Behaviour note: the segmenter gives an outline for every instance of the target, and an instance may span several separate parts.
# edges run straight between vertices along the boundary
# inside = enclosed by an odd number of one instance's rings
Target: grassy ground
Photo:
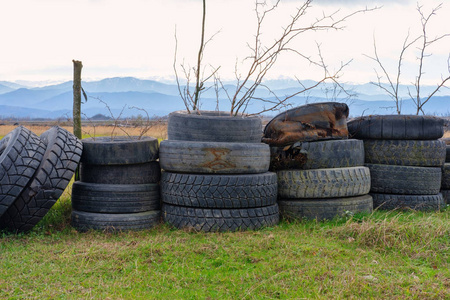
[[[369,215],[318,223],[313,221],[288,222],[284,220],[277,226],[254,232],[220,233],[199,233],[173,229],[163,223],[151,230],[113,234],[93,231],[81,234],[70,227],[70,185],[64,195],[31,233],[15,235],[0,232],[0,298],[23,299],[27,298],[42,299],[245,299],[342,299],[346,298],[401,299],[450,299],[450,208],[434,213],[404,212],[376,212]],[[111,126],[88,127],[84,127],[84,135],[110,135]],[[156,127],[146,134],[164,139],[167,129]],[[26,126],[39,135],[49,126]],[[0,136],[14,129],[0,126]]]
[[[113,234],[102,232],[77,233],[70,225],[71,204],[67,193],[52,209],[31,233],[15,236],[4,233],[0,241],[0,298],[121,299],[289,299],[316,298],[329,299],[352,298],[397,299],[450,299],[450,208],[436,213],[402,212],[378,212],[368,215],[319,223],[312,221],[290,222],[283,221],[277,226],[254,232],[220,233],[199,233],[173,229],[163,224],[151,230]]]

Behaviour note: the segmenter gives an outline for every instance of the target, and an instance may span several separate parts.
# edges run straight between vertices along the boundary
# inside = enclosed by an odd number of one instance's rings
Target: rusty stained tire
[[[270,149],[268,145],[261,143],[240,143],[206,142],[180,141],[166,140],[161,142],[160,147],[160,161],[161,167],[164,171],[187,173],[222,174],[254,174],[268,172],[270,161]]]
[[[371,179],[371,187],[370,192],[373,193],[396,194],[417,195],[434,195],[438,194],[441,186],[442,170],[438,167],[426,167],[404,166],[391,165],[373,164],[365,164],[370,169]]]
[[[399,210],[410,209],[422,211],[437,211],[445,207],[445,203],[442,194],[428,195],[405,195],[391,194],[369,193],[373,197],[374,205],[374,209],[385,210],[393,210],[395,209]]]
[[[279,209],[277,204],[264,207],[233,209],[218,209],[175,206],[167,204],[163,204],[162,210],[163,216],[163,220],[170,225],[180,229],[188,229],[205,232],[220,232],[252,230],[257,230],[276,225],[279,221]]]
[[[357,167],[324,169],[302,170],[284,170],[277,172],[278,180],[278,193],[280,198],[296,199],[299,198],[336,198],[357,196],[369,193],[370,188],[371,176],[368,168],[363,166]]]
[[[3,216],[20,195],[24,191],[34,178],[36,171],[39,167],[43,158],[45,151],[45,146],[39,137],[24,127],[19,126],[5,136],[0,141],[0,217]]]
[[[114,165],[135,164],[146,163],[151,161],[155,161],[158,157],[158,140],[152,137],[141,137],[141,138],[134,136],[118,136],[113,138],[109,137],[105,137],[87,138],[82,140],[83,146],[83,152],[81,160],[82,163],[97,165]]]
[[[35,173],[32,181],[0,219],[0,228],[5,228],[14,232],[22,232],[31,230],[46,214],[63,193],[73,176],[80,160],[82,151],[82,146],[81,141],[68,131],[58,126],[54,126],[42,134],[40,138],[46,148],[39,167]]]
[[[336,168],[362,166],[364,165],[364,148],[363,141],[352,139],[346,139],[342,140],[335,140],[308,142],[298,142],[289,147],[271,147],[271,171],[285,170],[290,169],[300,169],[304,170],[309,169]]]
[[[257,143],[261,143],[262,133],[262,122],[260,117],[256,116],[248,116],[241,114],[237,116],[230,116],[230,112],[214,111],[200,111],[200,114],[193,112],[189,114],[187,111],[177,111],[169,114],[168,121],[168,140],[196,141],[215,142]]]
[[[315,199],[279,199],[278,203],[281,217],[288,220],[299,220],[304,218],[309,219],[315,219],[319,221],[324,220],[330,220],[336,217],[341,217],[349,214],[364,213],[371,213],[373,210],[373,201],[371,195],[364,195],[360,196],[337,198]]]
[[[436,167],[440,167],[444,164],[446,153],[446,146],[444,141],[438,140],[364,140],[365,160],[366,163],[375,164],[397,165],[410,166]]]
[[[357,139],[380,139],[403,140],[433,140],[441,138],[444,133],[444,119],[432,116],[402,115],[373,115],[371,116],[364,116],[350,120],[347,124],[350,136]]]

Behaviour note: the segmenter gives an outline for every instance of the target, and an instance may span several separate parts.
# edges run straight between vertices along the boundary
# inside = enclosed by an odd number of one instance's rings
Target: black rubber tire
[[[112,213],[116,214],[135,213],[160,209],[160,196],[159,185],[155,183],[147,184],[131,184],[127,185],[123,184],[103,184],[87,183],[78,181],[73,183],[72,192],[72,206],[74,210],[96,213]]]
[[[73,209],[71,217],[71,223],[74,228],[81,232],[85,232],[89,230],[99,230],[111,232],[119,231],[140,230],[149,229],[159,224],[161,219],[161,211],[150,211],[138,213],[126,214],[109,214],[85,212],[74,210]]]
[[[446,151],[446,146],[444,141],[438,140],[364,140],[365,160],[366,163],[375,164],[400,165],[409,166],[440,167],[444,164]]]
[[[441,192],[442,195],[444,200],[444,204],[450,205],[450,190],[446,190],[445,189],[441,190]]]
[[[54,126],[42,134],[40,138],[46,148],[39,167],[35,173],[30,183],[0,219],[0,228],[9,230],[15,232],[23,232],[31,230],[46,214],[63,193],[73,176],[80,160],[82,151],[82,143],[72,134],[66,130],[58,126]]]
[[[194,113],[188,114],[187,111],[177,111],[169,114],[168,121],[168,140],[198,141],[215,142],[257,143],[261,143],[262,133],[262,122],[260,117],[256,116],[246,116],[241,114],[237,116],[230,116],[230,112],[208,111],[200,111],[201,115]]]
[[[32,181],[38,168],[39,168],[45,152],[45,146],[39,137],[24,127],[19,126],[3,137],[0,141],[0,216],[1,218]]]
[[[158,160],[158,140],[152,137],[140,137],[117,136],[112,139],[109,135],[108,137],[87,138],[82,140],[83,146],[83,152],[81,160],[82,163],[98,165],[113,165],[138,164]]]
[[[292,169],[300,169],[304,170],[309,169],[338,168],[360,166],[364,166],[364,146],[362,140],[348,139],[346,140],[334,140],[310,142],[299,142],[294,144],[290,147],[271,147],[271,162],[270,167],[272,171]]]
[[[177,141],[166,140],[161,142],[160,147],[160,160],[161,168],[166,171],[188,173],[219,174],[254,174],[268,172],[270,161],[270,148],[267,144],[259,143],[235,143],[213,142]]]
[[[445,162],[450,162],[450,145],[446,145],[446,155]]]
[[[441,188],[445,190],[450,189],[450,163],[445,163],[442,168],[442,173]]]
[[[163,172],[161,180],[161,197],[163,202],[174,205],[191,207],[214,208],[252,208],[272,205],[276,203],[277,195],[277,177],[275,173],[268,172],[260,174],[218,175],[198,174],[184,174],[167,172]]]
[[[370,169],[371,179],[371,187],[370,192],[373,193],[398,194],[413,195],[433,195],[438,194],[441,186],[442,170],[438,167],[425,167],[403,166],[392,165],[372,164],[365,164]]]
[[[121,165],[94,165],[82,163],[80,165],[80,181],[89,183],[106,184],[137,184],[156,183],[160,181],[161,173],[159,162],[153,161],[149,163]]]
[[[444,208],[444,200],[442,194],[430,195],[407,195],[387,194],[369,193],[373,197],[374,207],[375,209],[384,210],[409,209],[417,210],[422,211],[437,211]]]
[[[299,220],[304,218],[309,219],[315,219],[319,221],[324,220],[330,220],[336,217],[340,217],[348,215],[349,213],[353,214],[360,213],[371,213],[373,210],[373,201],[371,195],[362,195],[362,196],[339,198],[315,199],[280,199],[278,202],[281,217],[288,220]]]
[[[357,196],[369,193],[370,188],[371,176],[367,167],[359,166],[358,167],[325,169],[303,170],[284,170],[277,172],[278,178],[278,191],[279,197],[291,199],[306,198],[336,198]]]
[[[279,221],[279,212],[277,204],[265,207],[234,209],[220,209],[194,208],[168,205],[170,204],[163,204],[162,211],[164,221],[170,225],[180,229],[192,229],[196,231],[211,232],[243,231],[246,230],[257,230],[262,228],[276,225]]]
[[[354,119],[348,122],[347,124],[350,136],[357,139],[385,139],[418,140],[433,140],[441,138],[444,133],[444,119],[432,116],[402,115],[373,115],[371,116],[365,116]]]

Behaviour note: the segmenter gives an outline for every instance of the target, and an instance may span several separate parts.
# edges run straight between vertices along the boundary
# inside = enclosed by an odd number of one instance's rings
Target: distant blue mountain
[[[99,113],[110,117],[110,109],[116,118],[121,112],[123,117],[134,116],[145,113],[133,107],[145,109],[150,116],[164,116],[173,111],[184,109],[184,105],[179,95],[177,84],[167,84],[150,80],[142,80],[131,77],[120,78],[116,77],[90,82],[82,82],[82,86],[88,97],[87,102],[82,104],[82,113],[89,118]],[[22,118],[63,118],[72,116],[72,103],[73,99],[72,82],[68,82],[37,88],[25,88],[21,85],[13,83],[0,81],[0,117],[5,118],[13,117]],[[362,85],[346,85],[347,88],[358,94],[357,99],[350,100],[342,99],[335,100],[349,104],[351,116],[374,114],[396,114],[395,104],[388,96],[381,94],[379,88],[370,83]],[[332,85],[326,85],[319,89],[306,92],[290,99],[290,106],[279,108],[282,110],[295,106],[303,105],[307,103],[330,101],[334,96],[326,93],[326,89],[331,89]],[[280,96],[292,94],[302,89],[302,85],[311,86],[316,82],[307,80],[300,83],[295,80],[270,80],[264,83],[271,91]],[[432,98],[424,107],[425,113],[436,115],[450,115],[450,95],[445,91]],[[211,87],[202,94],[202,110],[215,110],[217,105],[216,91]],[[225,111],[230,109],[230,103],[225,92],[219,91],[219,109]],[[402,107],[402,114],[416,114],[412,100],[404,100]],[[263,110],[266,103],[259,101],[254,101],[248,107],[247,112],[254,113]],[[270,100],[275,100],[272,93],[266,88],[257,89],[255,96]],[[231,96],[236,88],[234,82],[225,82],[224,85]],[[274,115],[279,112],[275,111],[265,114]],[[408,86],[401,86],[402,90],[407,90]],[[426,92],[433,87],[424,87]]]

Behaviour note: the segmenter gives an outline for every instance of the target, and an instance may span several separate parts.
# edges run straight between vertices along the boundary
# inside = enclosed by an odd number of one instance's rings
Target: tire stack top
[[[450,204],[450,138],[442,138],[444,139],[440,139],[445,142],[446,146],[446,153],[445,162],[442,169],[441,195],[442,193],[444,200],[445,205],[446,204]]]
[[[71,179],[78,165],[82,152],[82,144],[75,136],[63,128],[55,126],[46,131],[39,137],[24,127],[19,126],[3,138],[0,143],[0,228],[13,232],[25,232],[30,230],[42,219],[64,191]]]
[[[194,113],[189,114],[184,111],[170,113],[168,123],[168,140],[162,141],[160,147],[160,163],[163,170],[161,181],[161,195],[163,203],[163,216],[165,221],[175,227],[207,232],[214,231],[232,231],[254,229],[275,225],[279,221],[278,207],[276,203],[277,191],[276,174],[268,172],[269,166],[270,150],[268,146],[260,142],[262,133],[262,125],[260,117],[232,116],[225,112],[200,111],[200,115]]]
[[[374,200],[374,207],[387,210],[408,208],[418,210],[439,210],[443,204],[443,199],[440,191],[442,173],[441,168],[444,163],[446,150],[445,142],[438,140],[444,134],[443,119],[431,116],[401,115],[381,115],[379,116],[369,116],[357,118],[348,122],[348,128],[351,136],[364,140],[365,156],[365,162],[371,173],[371,194]]]
[[[271,145],[271,169],[277,172],[278,178],[278,201],[281,215],[288,219],[300,219],[304,218],[322,220],[344,215],[348,213],[372,212],[372,198],[368,193],[370,189],[370,176],[369,169],[364,166],[364,150],[362,141],[347,138],[346,134],[330,140],[298,141],[290,145],[276,146]],[[320,115],[332,115],[333,106],[322,105]],[[294,110],[301,115],[303,107],[299,107]],[[303,115],[308,118],[313,120],[314,116]],[[298,118],[294,114],[291,119]],[[304,109],[310,109],[308,104]],[[286,135],[285,131],[279,134]]]
[[[74,182],[72,190],[72,224],[78,231],[85,231],[90,229],[114,231],[135,230],[151,228],[160,221],[160,195],[159,191],[160,169],[158,160],[158,141],[151,137],[99,137],[95,138],[82,139],[84,149],[80,166],[80,181]]]

